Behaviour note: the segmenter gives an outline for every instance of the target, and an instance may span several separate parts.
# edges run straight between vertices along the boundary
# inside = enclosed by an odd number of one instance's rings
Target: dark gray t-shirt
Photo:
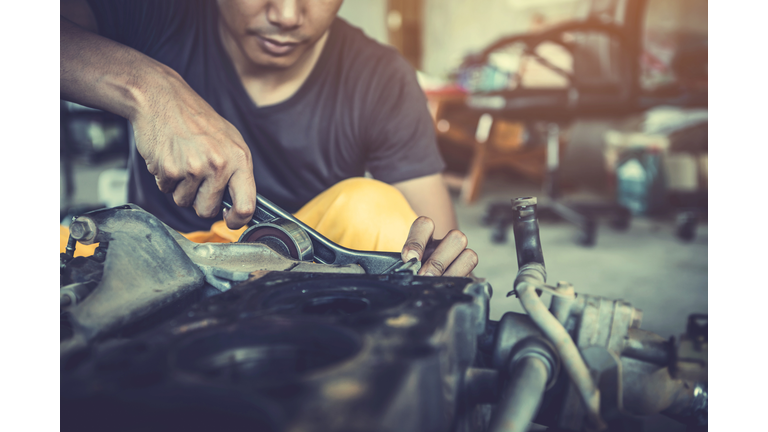
[[[433,126],[424,95],[417,82],[414,69],[392,48],[381,45],[338,17],[333,23],[325,47],[308,79],[293,96],[280,104],[258,107],[247,94],[220,40],[218,29],[219,12],[215,1],[138,1],[88,0],[99,25],[100,34],[137,50],[172,68],[223,117],[237,128],[251,149],[257,192],[292,213],[324,190],[344,179],[363,176],[367,169],[374,178],[391,184],[441,172],[445,166],[437,149]],[[191,208],[176,207],[171,194],[162,194],[133,144],[129,161],[129,200],[157,216],[171,227],[184,232],[208,229],[213,222],[222,218],[200,219]]]

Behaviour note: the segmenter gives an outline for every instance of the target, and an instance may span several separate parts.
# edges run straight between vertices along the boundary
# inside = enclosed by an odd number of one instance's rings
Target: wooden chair
[[[449,185],[460,189],[461,199],[467,204],[473,204],[480,196],[484,181],[489,171],[498,169],[512,171],[541,184],[546,176],[546,146],[540,145],[528,146],[525,142],[526,125],[522,122],[517,122],[494,118],[492,114],[477,111],[466,106],[466,94],[459,92],[427,92],[429,108],[434,120],[438,139],[448,141],[464,148],[472,155],[467,173],[457,181],[453,179],[448,179]],[[561,141],[561,153],[565,144]]]

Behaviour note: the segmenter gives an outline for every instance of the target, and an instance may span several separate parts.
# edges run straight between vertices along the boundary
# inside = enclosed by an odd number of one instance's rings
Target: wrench
[[[346,248],[331,241],[289,213],[262,196],[257,195],[257,207],[249,226],[271,221],[276,218],[285,218],[295,223],[305,231],[311,239],[314,252],[313,260],[320,263],[337,265],[358,264],[369,274],[383,274],[405,272],[416,274],[421,265],[415,258],[406,263],[402,263],[401,254],[397,252],[386,252],[360,251]],[[232,205],[225,200],[223,204],[227,209],[231,209]]]

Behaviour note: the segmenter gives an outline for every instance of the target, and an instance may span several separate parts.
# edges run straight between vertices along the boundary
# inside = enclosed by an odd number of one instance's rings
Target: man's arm
[[[442,174],[436,174],[396,183],[392,186],[396,188],[403,194],[416,214],[429,217],[435,224],[434,236],[438,238],[443,238],[450,230],[458,229],[458,226],[453,205],[447,189],[442,178]]]
[[[432,174],[443,170],[444,164],[438,151],[433,121],[427,107],[426,98],[416,79],[415,71],[400,55],[390,52],[381,57],[373,74],[383,74],[371,82],[386,83],[369,87],[374,95],[365,116],[366,123],[365,136],[368,146],[368,169],[374,178],[391,184],[402,193],[416,214],[420,216],[412,225],[401,253],[404,262],[416,257],[422,264],[419,275],[468,276],[478,263],[476,252],[467,249],[468,239],[458,228],[452,202],[440,174]]]
[[[173,70],[136,50],[94,33],[98,25],[86,1],[66,1],[61,3],[60,36],[60,78],[61,98],[114,113],[127,118],[133,126],[137,149],[147,164],[148,171],[156,177],[159,189],[164,193],[173,193],[174,202],[183,207],[193,206],[200,217],[213,217],[218,213],[224,192],[227,186],[233,199],[233,210],[225,213],[226,224],[233,229],[243,226],[251,217],[255,209],[256,191],[253,175],[250,151],[239,132],[227,121],[221,117]]]
[[[437,276],[468,276],[479,262],[475,252],[467,248],[468,240],[465,234],[459,231],[453,206],[441,174],[435,174],[393,184],[405,197],[415,212],[421,216],[412,224],[408,237],[401,253],[404,262],[416,256],[423,263],[419,273],[420,275]]]

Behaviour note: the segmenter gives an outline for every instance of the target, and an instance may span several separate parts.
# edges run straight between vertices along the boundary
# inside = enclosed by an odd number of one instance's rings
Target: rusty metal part
[[[75,283],[65,286],[60,289],[60,302],[62,307],[67,307],[74,306],[83,301],[97,286],[97,282],[93,281],[89,281],[87,282],[81,282]]]
[[[79,337],[62,343],[62,352],[78,347],[72,345],[75,341],[86,342],[103,337],[118,329],[135,323],[183,299],[191,300],[191,295],[203,286],[204,278],[202,273],[183,252],[178,244],[156,218],[145,211],[126,206],[114,211],[95,212],[76,219],[73,225],[88,219],[82,225],[97,227],[84,239],[86,244],[109,242],[109,251],[103,264],[103,273],[98,284],[92,293],[67,310],[66,319],[71,323],[73,330]]]
[[[612,300],[600,297],[588,295],[579,295],[571,307],[571,313],[580,316],[578,335],[576,341],[578,347],[599,346],[604,347],[617,355],[621,354],[627,342],[628,332],[632,325],[638,321],[634,318],[637,314],[636,309],[628,303],[621,300]]]
[[[91,244],[99,232],[95,222],[90,217],[77,217],[72,222],[69,227],[71,237],[79,241],[84,244]]]
[[[81,345],[144,321],[150,316],[180,307],[200,298],[200,289],[208,284],[220,291],[226,291],[235,283],[247,280],[255,271],[283,271],[329,273],[362,273],[360,266],[335,266],[321,265],[288,259],[262,244],[231,243],[227,244],[198,244],[187,239],[161,222],[155,217],[135,205],[127,205],[110,209],[98,210],[76,218],[72,225],[89,227],[75,233],[90,233],[82,238],[87,243],[99,243],[102,250],[108,245],[108,253],[90,258],[81,257],[72,259],[67,265],[75,271],[74,264],[82,262],[87,263],[98,283],[91,293],[81,292],[70,297],[65,317],[77,336],[62,342],[62,352],[79,349]],[[84,283],[87,275],[79,276]]]
[[[698,382],[687,386],[685,393],[676,399],[671,406],[664,411],[664,414],[686,425],[691,429],[696,430],[705,430],[708,425],[708,388],[707,383]]]
[[[345,265],[356,264],[363,268],[367,274],[383,274],[391,272],[402,264],[402,259],[400,253],[392,252],[378,252],[353,250],[334,243],[289,213],[262,196],[258,195],[256,211],[250,224],[257,225],[263,223],[268,223],[278,218],[284,219],[292,222],[304,230],[311,240],[313,251],[313,260],[319,263],[337,265]],[[222,205],[227,208],[231,208],[231,204],[225,200]]]
[[[694,396],[694,382],[672,378],[667,367],[670,363],[672,345],[659,335],[641,329],[627,328],[625,344],[608,343],[617,339],[596,331],[592,323],[586,322],[582,325],[584,307],[576,307],[567,319],[572,337],[587,344],[602,339],[603,346],[595,345],[579,346],[579,350],[588,367],[592,378],[600,390],[601,417],[607,422],[611,430],[622,430],[615,425],[637,416],[651,415],[662,412],[680,421],[697,423],[701,417],[706,418],[706,410]],[[507,312],[497,324],[493,363],[497,368],[508,355],[512,346],[529,337],[542,337],[541,331],[527,315]],[[569,384],[564,391],[557,427],[564,430],[580,431],[584,428],[583,419],[586,414],[579,395],[574,386]],[[580,299],[589,308],[601,305],[609,305],[606,312],[625,311],[620,323],[637,322],[626,319],[629,309],[625,304]],[[609,346],[624,347],[620,357]],[[595,320],[601,313],[588,313]],[[581,331],[589,336],[579,337]]]
[[[681,335],[674,351],[674,359],[671,370],[673,377],[691,381],[706,381],[708,374],[708,352],[707,315],[703,314],[693,314],[688,317],[688,322],[685,334]]]
[[[565,319],[600,391],[601,416],[613,430],[623,421],[631,421],[633,416],[655,414],[667,410],[675,404],[687,406],[693,396],[689,389],[693,382],[674,378],[670,373],[674,355],[673,345],[661,336],[639,329],[642,312],[623,301],[606,299],[587,295],[579,295],[570,307],[570,316]],[[569,391],[564,404],[571,411],[566,415],[562,415],[559,427],[568,430],[581,430],[580,408],[574,403],[576,395]]]
[[[633,415],[645,415],[659,413],[668,406],[676,393],[684,386],[683,382],[659,375],[651,377],[660,366],[654,363],[661,361],[665,372],[664,354],[663,337],[638,329],[643,313],[626,302],[581,294],[570,305],[568,316],[563,317],[587,365],[600,394],[600,411],[602,419],[614,430],[622,421],[631,421]],[[568,430],[579,430],[583,427],[580,418],[585,414],[575,401],[575,392],[568,392],[564,404],[569,413],[561,416],[559,427]],[[629,357],[639,357],[645,361],[653,359],[653,363],[635,361]]]
[[[286,257],[264,244],[260,243],[194,243],[169,228],[170,235],[176,240],[184,252],[203,273],[208,283],[221,291],[229,290],[234,284],[250,279],[254,272],[273,271],[308,272],[323,273],[361,274],[365,271],[358,265],[326,265],[296,260]]]
[[[269,222],[265,222],[252,226],[245,230],[237,242],[244,243],[263,243],[285,256],[301,261],[312,261],[314,254],[311,240],[305,231],[295,223],[283,218],[277,218]]]
[[[623,357],[621,360],[623,368],[622,372],[623,390],[623,408],[627,413],[635,415],[647,415],[659,413],[669,408],[678,401],[684,401],[692,397],[692,390],[689,390],[693,383],[687,383],[681,380],[674,379],[669,373],[668,368],[634,359]]]
[[[660,336],[640,329],[629,329],[629,339],[621,358],[605,347],[595,346],[579,347],[579,351],[588,367],[592,378],[600,389],[601,416],[613,427],[612,423],[633,416],[655,414],[664,411],[668,415],[672,406],[687,406],[691,403],[692,393],[686,393],[686,389],[692,384],[671,377],[665,363],[661,365],[648,361],[654,355],[661,357],[664,352],[661,343],[666,344],[666,340]],[[495,347],[493,351],[493,365],[497,368],[501,367],[515,345],[529,337],[543,337],[542,333],[529,316],[508,311],[496,325]],[[579,394],[572,385],[566,383],[562,400],[562,408],[558,415],[560,421],[557,426],[562,429],[578,431],[583,429],[585,412]],[[640,356],[645,356],[644,360],[633,359],[624,354],[633,350]],[[568,322],[574,324],[580,322],[581,316],[573,314],[568,316]],[[571,329],[573,335],[577,335],[580,330],[575,324]],[[647,353],[643,346],[652,347],[652,351]],[[556,415],[550,411],[549,415]]]

